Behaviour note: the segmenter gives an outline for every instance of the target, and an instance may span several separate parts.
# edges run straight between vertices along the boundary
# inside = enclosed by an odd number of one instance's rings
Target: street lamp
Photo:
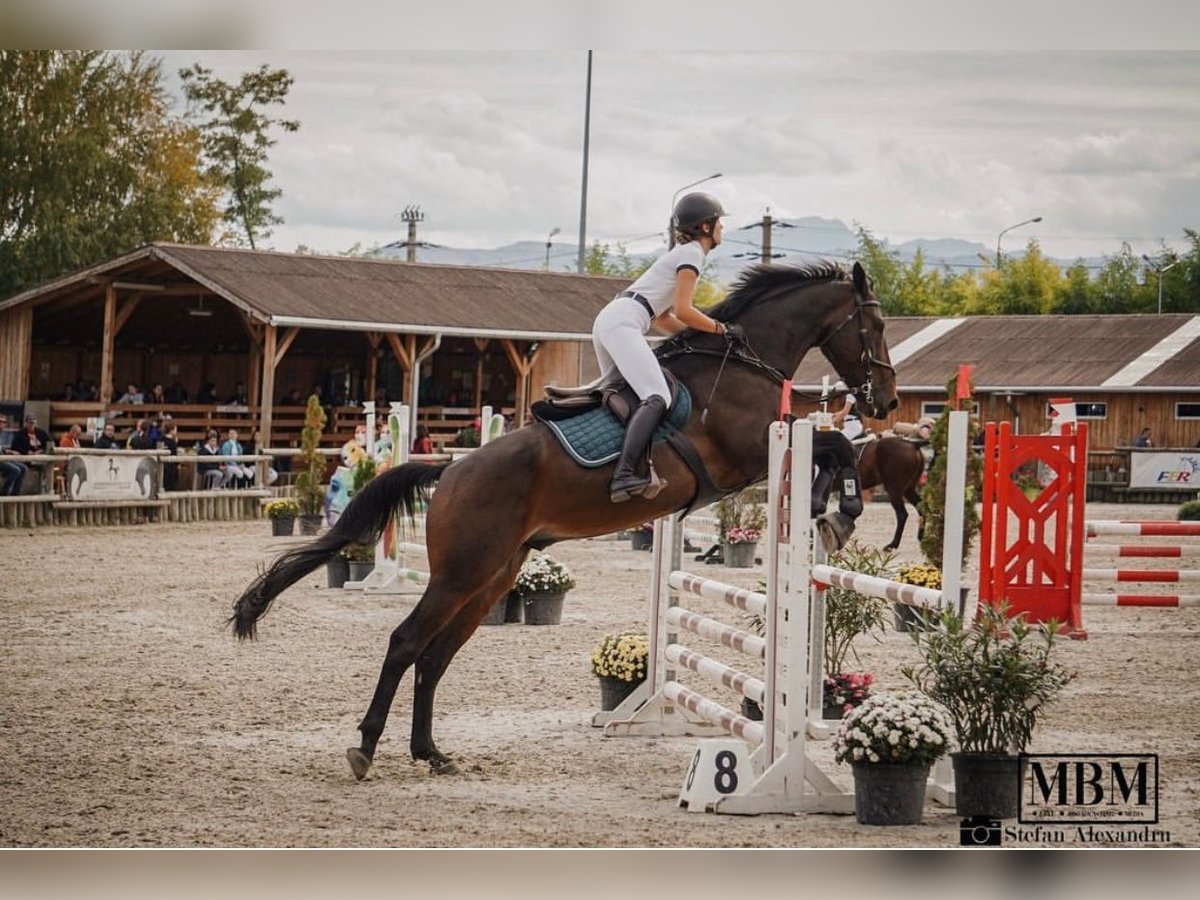
[[[669,248],[673,248],[675,244],[674,217],[674,211],[676,200],[680,194],[689,189],[712,180],[722,177],[722,173],[717,173],[705,177],[686,185],[677,190],[672,197],[671,204],[671,216],[669,220],[668,233],[668,242]]]
[[[552,245],[552,238],[560,233],[561,229],[556,226],[549,232],[546,244],[546,251],[544,268],[548,270],[550,258],[550,253]]]
[[[1161,315],[1162,311],[1162,274],[1177,265],[1179,261],[1177,260],[1166,266],[1161,266],[1161,262],[1153,260],[1143,253],[1142,258],[1155,269],[1157,275],[1158,287],[1158,297],[1157,306],[1158,314]]]
[[[1041,216],[1037,216],[1008,227],[1004,229],[999,233],[997,241],[996,262],[996,268],[999,269],[1001,258],[1001,239],[1005,233],[1021,226],[1034,223],[1039,223],[1043,220]]]

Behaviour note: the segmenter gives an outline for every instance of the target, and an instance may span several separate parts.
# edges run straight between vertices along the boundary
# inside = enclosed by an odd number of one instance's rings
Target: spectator
[[[131,450],[149,450],[154,449],[154,444],[151,439],[149,432],[149,420],[145,419],[139,419],[135,430],[128,440],[127,444],[127,448]]]
[[[82,446],[81,441],[82,427],[78,424],[72,424],[68,430],[60,438],[58,446],[64,449],[77,449]]]
[[[418,425],[415,439],[412,446],[411,453],[416,454],[433,454],[434,450],[428,427],[424,425]]]
[[[101,434],[95,440],[93,444],[94,448],[99,449],[122,449],[122,442],[116,437],[115,430],[115,425],[112,423],[105,423]]]
[[[115,402],[119,405],[125,404],[136,405],[140,405],[144,403],[144,396],[139,387],[131,381],[127,387],[126,392]]]
[[[187,403],[189,395],[187,391],[178,380],[175,380],[171,386],[166,392],[167,402],[175,404]]]
[[[98,399],[98,391],[95,381],[89,381],[85,383],[81,378],[76,385],[76,398],[78,401],[91,402]]]
[[[301,406],[305,405],[305,400],[301,397],[297,388],[292,387],[282,400],[280,405],[297,406]]]
[[[224,480],[224,465],[217,462],[198,462],[197,467],[197,472],[200,477],[202,485],[206,488],[214,488],[223,486]],[[215,456],[220,455],[219,433],[214,429],[208,431],[206,441],[198,447],[197,452],[198,456]]]
[[[168,420],[164,425],[155,445],[159,449],[166,449],[173,458],[178,455],[178,427],[176,423]],[[178,462],[162,462],[162,481],[163,489],[169,491],[177,489],[178,479]]]
[[[45,431],[37,427],[37,417],[32,414],[27,414],[24,419],[25,427],[13,437],[12,446],[13,451],[18,454],[41,454],[51,452],[52,444],[50,437]]]
[[[14,455],[18,452],[12,448],[12,443],[16,435],[14,430],[9,428],[8,418],[6,414],[0,412],[0,478],[3,482],[0,486],[0,496],[15,496],[20,493],[21,485],[28,467],[23,463],[15,461],[3,461],[3,455]]]
[[[235,387],[234,393],[229,400],[229,405],[248,406],[249,402],[248,394],[244,383],[238,382]]]
[[[70,382],[66,382],[60,399],[68,403],[76,400],[76,391],[74,383]]]
[[[153,387],[149,395],[145,401],[148,404],[163,405],[170,402],[164,387],[161,383],[156,383]]]
[[[248,487],[253,483],[254,475],[253,468],[240,462],[229,461],[225,465],[222,487]],[[230,456],[241,455],[245,453],[243,446],[238,440],[239,433],[237,429],[229,428],[227,440],[220,446],[220,454]]]
[[[216,398],[216,387],[214,383],[210,381],[205,381],[197,396],[197,403],[215,405],[217,401]]]
[[[1136,448],[1148,448],[1153,446],[1151,436],[1151,427],[1144,427],[1139,434],[1133,441],[1132,446]]]
[[[259,428],[253,428],[250,439],[243,443],[245,453],[252,455],[258,453],[264,453],[264,448],[260,448],[261,437]],[[266,485],[272,485],[278,480],[278,472],[271,461],[267,466]],[[257,465],[253,463],[248,463],[245,468],[254,473]]]

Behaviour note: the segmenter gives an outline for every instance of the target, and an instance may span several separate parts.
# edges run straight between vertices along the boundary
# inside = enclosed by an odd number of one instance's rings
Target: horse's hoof
[[[360,781],[364,779],[372,764],[372,760],[358,747],[351,747],[346,750],[346,756],[356,780]]]
[[[456,764],[448,758],[440,758],[442,759],[430,760],[431,774],[438,775],[457,775],[460,771]]]

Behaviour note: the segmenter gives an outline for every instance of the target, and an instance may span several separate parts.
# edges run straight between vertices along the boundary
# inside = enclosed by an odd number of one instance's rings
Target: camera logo
[[[987,816],[975,816],[962,819],[960,825],[960,846],[1000,846],[1002,833],[1001,821]]]

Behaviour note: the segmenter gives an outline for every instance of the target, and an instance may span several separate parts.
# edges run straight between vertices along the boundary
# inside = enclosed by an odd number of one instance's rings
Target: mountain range
[[[453,265],[536,270],[546,268],[556,271],[576,271],[577,246],[565,240],[551,242],[519,241],[492,249],[453,248],[421,242],[417,244],[417,262]],[[772,226],[772,258],[780,263],[802,264],[820,258],[847,261],[854,258],[858,240],[855,232],[838,219],[804,217],[775,220]],[[956,238],[920,238],[894,245],[881,239],[884,249],[898,253],[902,260],[910,263],[920,249],[929,268],[947,267],[956,272],[968,269],[978,269],[994,263],[995,248]],[[742,269],[761,258],[762,226],[756,223],[749,226],[734,228],[727,226],[723,243],[710,254],[705,276],[727,285],[735,280]],[[404,258],[408,248],[404,242],[399,242],[379,248],[374,255],[390,259]],[[635,262],[648,261],[663,252],[665,246],[651,251],[627,254]],[[1021,255],[1024,244],[1015,237],[1005,255]],[[1077,260],[1055,260],[1065,270]],[[1103,259],[1083,260],[1088,265],[1103,265]]]

